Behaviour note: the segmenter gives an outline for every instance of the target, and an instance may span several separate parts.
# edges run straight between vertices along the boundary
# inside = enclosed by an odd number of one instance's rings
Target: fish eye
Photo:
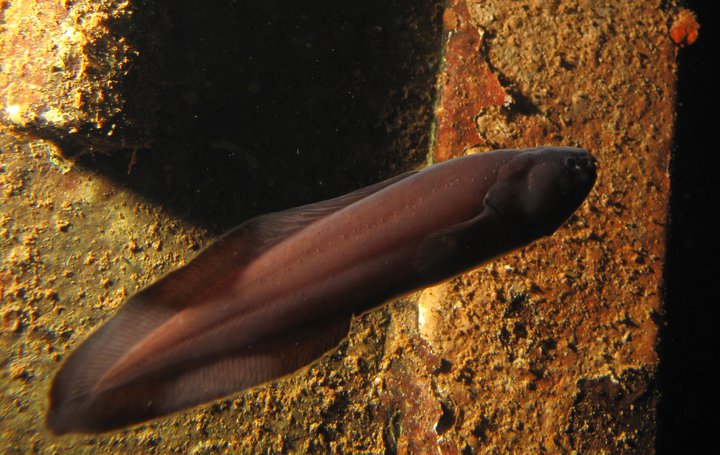
[[[565,158],[564,163],[567,169],[574,170],[578,169],[578,163],[576,159],[572,157],[569,157]]]

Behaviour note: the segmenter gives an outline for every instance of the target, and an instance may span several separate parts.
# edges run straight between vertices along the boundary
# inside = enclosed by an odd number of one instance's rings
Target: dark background
[[[111,178],[178,217],[217,235],[257,215],[334,197],[400,173],[424,161],[429,146],[437,72],[442,41],[442,0],[368,0],[361,2],[326,0],[244,2],[235,0],[216,0],[211,6],[198,8],[196,1],[158,0],[137,11],[158,27],[158,34],[139,33],[131,34],[140,56],[152,60],[127,83],[125,100],[138,100],[128,107],[140,111],[158,109],[151,148],[120,151],[109,156],[81,154],[77,164]],[[150,83],[159,95],[151,100],[137,95]]]
[[[680,51],[679,60],[677,120],[671,171],[672,183],[670,223],[665,280],[666,324],[661,333],[660,355],[661,359],[660,377],[662,394],[659,412],[658,453],[709,453],[717,449],[716,439],[720,422],[717,409],[720,393],[720,378],[717,373],[720,362],[718,319],[719,293],[713,289],[717,279],[718,229],[712,227],[710,217],[717,217],[719,206],[715,189],[720,179],[717,172],[719,146],[717,137],[718,125],[717,113],[720,87],[717,2],[697,0],[687,2],[688,7],[696,12],[701,27],[698,41]]]

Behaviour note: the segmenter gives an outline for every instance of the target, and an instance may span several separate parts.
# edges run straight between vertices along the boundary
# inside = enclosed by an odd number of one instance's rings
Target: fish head
[[[497,213],[507,228],[535,238],[552,234],[582,203],[594,185],[597,174],[597,161],[587,150],[568,147],[545,147],[519,151],[499,167],[496,180],[484,196],[484,206]]]

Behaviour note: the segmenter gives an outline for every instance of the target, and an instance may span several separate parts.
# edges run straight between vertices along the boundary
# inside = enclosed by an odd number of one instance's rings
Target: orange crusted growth
[[[700,26],[694,13],[687,9],[683,9],[677,15],[671,27],[670,32],[671,39],[678,45],[692,44],[697,40]]]
[[[443,14],[443,22],[448,38],[445,48],[445,68],[441,76],[440,101],[436,114],[438,119],[434,155],[435,161],[440,162],[456,157],[465,149],[480,142],[474,118],[484,107],[505,105],[510,102],[511,98],[485,60],[480,36],[476,27],[472,25],[469,11],[465,0],[453,0]]]

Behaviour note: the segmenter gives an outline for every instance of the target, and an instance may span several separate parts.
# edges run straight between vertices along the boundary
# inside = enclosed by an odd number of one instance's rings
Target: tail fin
[[[213,358],[206,358],[173,364],[115,384],[106,389],[97,387],[104,375],[124,356],[161,326],[186,308],[198,303],[204,290],[233,274],[240,274],[250,261],[307,226],[413,174],[409,172],[334,199],[257,217],[240,226],[208,247],[187,265],[167,275],[130,298],[114,317],[94,333],[71,354],[55,378],[50,391],[50,407],[46,425],[55,433],[104,431],[167,414],[285,375],[317,358],[346,335],[351,317],[349,313],[329,316],[325,319],[278,334],[270,323],[262,329],[260,339],[238,352],[225,352]]]

